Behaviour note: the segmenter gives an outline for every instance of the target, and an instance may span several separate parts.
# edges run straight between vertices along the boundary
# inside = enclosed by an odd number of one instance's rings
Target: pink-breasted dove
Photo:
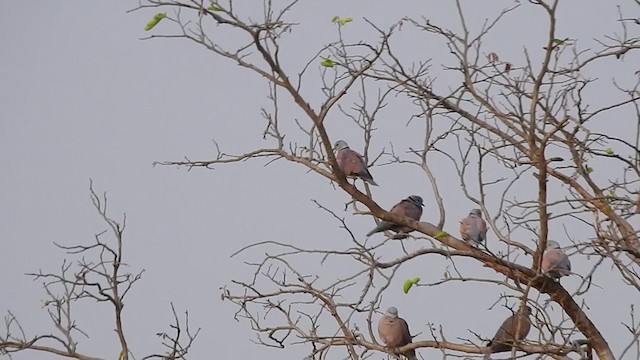
[[[482,213],[480,209],[472,209],[467,217],[461,220],[460,221],[460,233],[463,240],[468,243],[473,245],[477,245],[485,241],[487,232],[487,226],[486,222],[482,217]]]
[[[508,318],[504,321],[495,335],[488,343],[484,360],[490,359],[490,354],[496,352],[510,351],[515,344],[517,342],[525,339],[529,332],[531,327],[531,322],[529,317],[532,311],[529,306],[524,306],[519,309],[519,311]]]
[[[381,340],[388,348],[393,349],[407,345],[411,343],[412,339],[407,322],[398,316],[398,309],[392,306],[388,308],[385,314],[378,323],[378,333]],[[410,360],[416,360],[417,358],[414,350],[410,350],[402,354]]]
[[[424,206],[422,197],[416,195],[412,195],[407,198],[394,205],[390,211],[392,213],[408,217],[414,220],[419,221],[423,211],[422,207]],[[371,236],[372,234],[389,230],[399,233],[407,233],[413,231],[412,229],[386,221],[381,221],[376,227],[367,234],[367,236]]]
[[[337,163],[340,168],[348,178],[359,178],[368,183],[374,186],[379,186],[373,179],[362,156],[358,153],[350,149],[347,143],[343,140],[339,140],[334,144],[334,149]]]
[[[550,240],[547,243],[547,248],[543,255],[541,267],[544,274],[552,278],[557,280],[564,276],[571,274],[571,263],[568,256],[561,250],[559,245],[556,241]]]

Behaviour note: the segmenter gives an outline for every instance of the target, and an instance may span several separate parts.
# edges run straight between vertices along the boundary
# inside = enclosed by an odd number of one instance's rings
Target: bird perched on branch
[[[541,267],[543,272],[548,276],[558,281],[561,277],[569,275],[571,272],[571,263],[568,256],[561,250],[558,242],[551,240],[547,241],[547,248],[543,255]]]
[[[394,205],[390,211],[392,213],[408,217],[414,220],[419,221],[423,211],[422,207],[424,206],[422,197],[416,195],[412,195],[407,198]],[[371,236],[372,234],[389,230],[399,233],[406,233],[414,231],[410,228],[398,225],[392,222],[385,221],[381,221],[376,227],[367,234],[367,236]]]
[[[371,175],[363,158],[360,154],[355,151],[350,149],[347,143],[343,140],[338,140],[334,146],[336,160],[338,165],[347,178],[359,178],[368,183],[374,186],[378,186]]]
[[[378,323],[378,334],[383,343],[390,349],[398,348],[410,344],[412,341],[412,337],[410,333],[408,325],[406,321],[398,316],[398,309],[392,306],[388,308],[385,314]],[[414,350],[410,350],[402,354],[410,360],[416,360],[417,358]]]
[[[468,243],[472,245],[477,245],[485,241],[486,241],[487,227],[486,221],[482,217],[482,213],[480,209],[472,209],[467,217],[460,221],[460,233],[463,240]]]
[[[488,342],[484,360],[490,359],[490,354],[496,352],[510,351],[515,344],[517,342],[525,339],[529,332],[531,327],[530,315],[533,310],[528,306],[522,306],[517,312],[505,320],[500,327],[493,338],[493,339]]]

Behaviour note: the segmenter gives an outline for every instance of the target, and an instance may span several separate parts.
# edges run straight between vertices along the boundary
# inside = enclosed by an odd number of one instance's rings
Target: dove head
[[[341,150],[349,147],[346,141],[342,140],[337,140],[334,146],[334,150],[337,152]]]
[[[386,310],[386,314],[385,315],[392,318],[397,318],[398,316],[398,311],[396,307],[391,306]]]
[[[412,203],[417,206],[422,207],[424,206],[423,201],[423,200],[420,196],[414,195],[412,195],[408,197],[408,200]]]
[[[470,215],[476,215],[474,216],[482,217],[482,213],[481,209],[472,209],[469,214]]]
[[[550,249],[560,249],[560,247],[559,243],[553,240],[548,240],[547,243],[547,248]]]
[[[527,316],[529,316],[532,312],[532,311],[531,307],[527,306],[523,309],[523,313]]]

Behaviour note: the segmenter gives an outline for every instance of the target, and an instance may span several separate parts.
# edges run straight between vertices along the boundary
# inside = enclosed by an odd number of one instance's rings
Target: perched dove
[[[510,351],[515,342],[525,339],[529,332],[531,327],[531,323],[529,316],[532,310],[529,306],[523,306],[519,311],[508,318],[504,321],[495,335],[492,340],[487,343],[487,352],[484,358],[485,360],[490,359],[490,354],[494,352],[499,352]]]
[[[571,264],[568,257],[560,248],[559,243],[550,239],[547,243],[547,248],[543,255],[541,267],[543,272],[550,277],[554,279],[559,279],[563,276],[568,276],[571,272]]]
[[[485,221],[482,217],[482,213],[480,209],[472,209],[467,217],[460,221],[460,230],[461,236],[464,241],[473,245],[478,245],[486,240],[487,229],[487,225]]]
[[[347,143],[343,140],[339,140],[334,144],[334,149],[337,163],[340,168],[348,178],[359,178],[368,183],[374,186],[379,186],[373,179],[362,156],[358,153],[350,149]]]
[[[422,197],[416,195],[412,195],[393,206],[390,212],[411,218],[412,219],[418,221],[421,216],[423,211],[422,207],[424,206]],[[389,230],[399,233],[407,233],[412,231],[412,229],[398,225],[394,223],[386,221],[381,221],[376,227],[367,234],[367,236],[371,236],[372,234]]]
[[[379,336],[382,341],[388,348],[392,349],[401,347],[411,343],[412,339],[407,322],[398,316],[398,309],[392,306],[388,308],[384,316],[380,320],[378,324],[378,330]],[[402,354],[410,360],[416,360],[417,358],[414,350],[410,350]]]

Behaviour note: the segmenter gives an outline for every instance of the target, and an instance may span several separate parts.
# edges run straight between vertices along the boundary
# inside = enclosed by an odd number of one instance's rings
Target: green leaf
[[[443,274],[443,278],[445,279],[449,279],[450,276],[448,271],[445,271]]]
[[[610,156],[614,155],[614,151],[611,148],[607,148],[605,151],[606,154]]]
[[[403,285],[403,291],[406,295],[407,294],[412,286],[418,283],[419,283],[420,279],[421,278],[417,277],[413,279],[406,280]]]
[[[323,60],[320,64],[325,67],[333,67],[334,65],[333,61],[329,59],[324,59],[326,60]]]
[[[567,45],[571,45],[571,41],[574,40],[568,37],[564,39],[554,39],[552,40],[552,44],[555,46]]]
[[[219,11],[223,11],[224,9],[218,5],[214,4],[211,5],[211,6],[207,8],[207,10],[216,12]]]
[[[586,166],[585,169],[588,174],[593,172],[594,170],[594,169],[588,166]]]
[[[408,293],[410,289],[414,284],[412,281],[413,280],[406,280],[403,285],[403,291],[406,295]]]
[[[439,232],[434,235],[434,238],[439,239],[445,238],[446,237],[450,235],[446,232],[442,231]]]
[[[166,13],[157,13],[146,25],[144,29],[146,31],[148,31],[154,28],[162,19],[166,17]]]
[[[348,23],[353,21],[353,19],[351,18],[344,18],[342,19],[338,16],[334,16],[331,21],[333,23],[337,23],[341,26],[343,26]]]

